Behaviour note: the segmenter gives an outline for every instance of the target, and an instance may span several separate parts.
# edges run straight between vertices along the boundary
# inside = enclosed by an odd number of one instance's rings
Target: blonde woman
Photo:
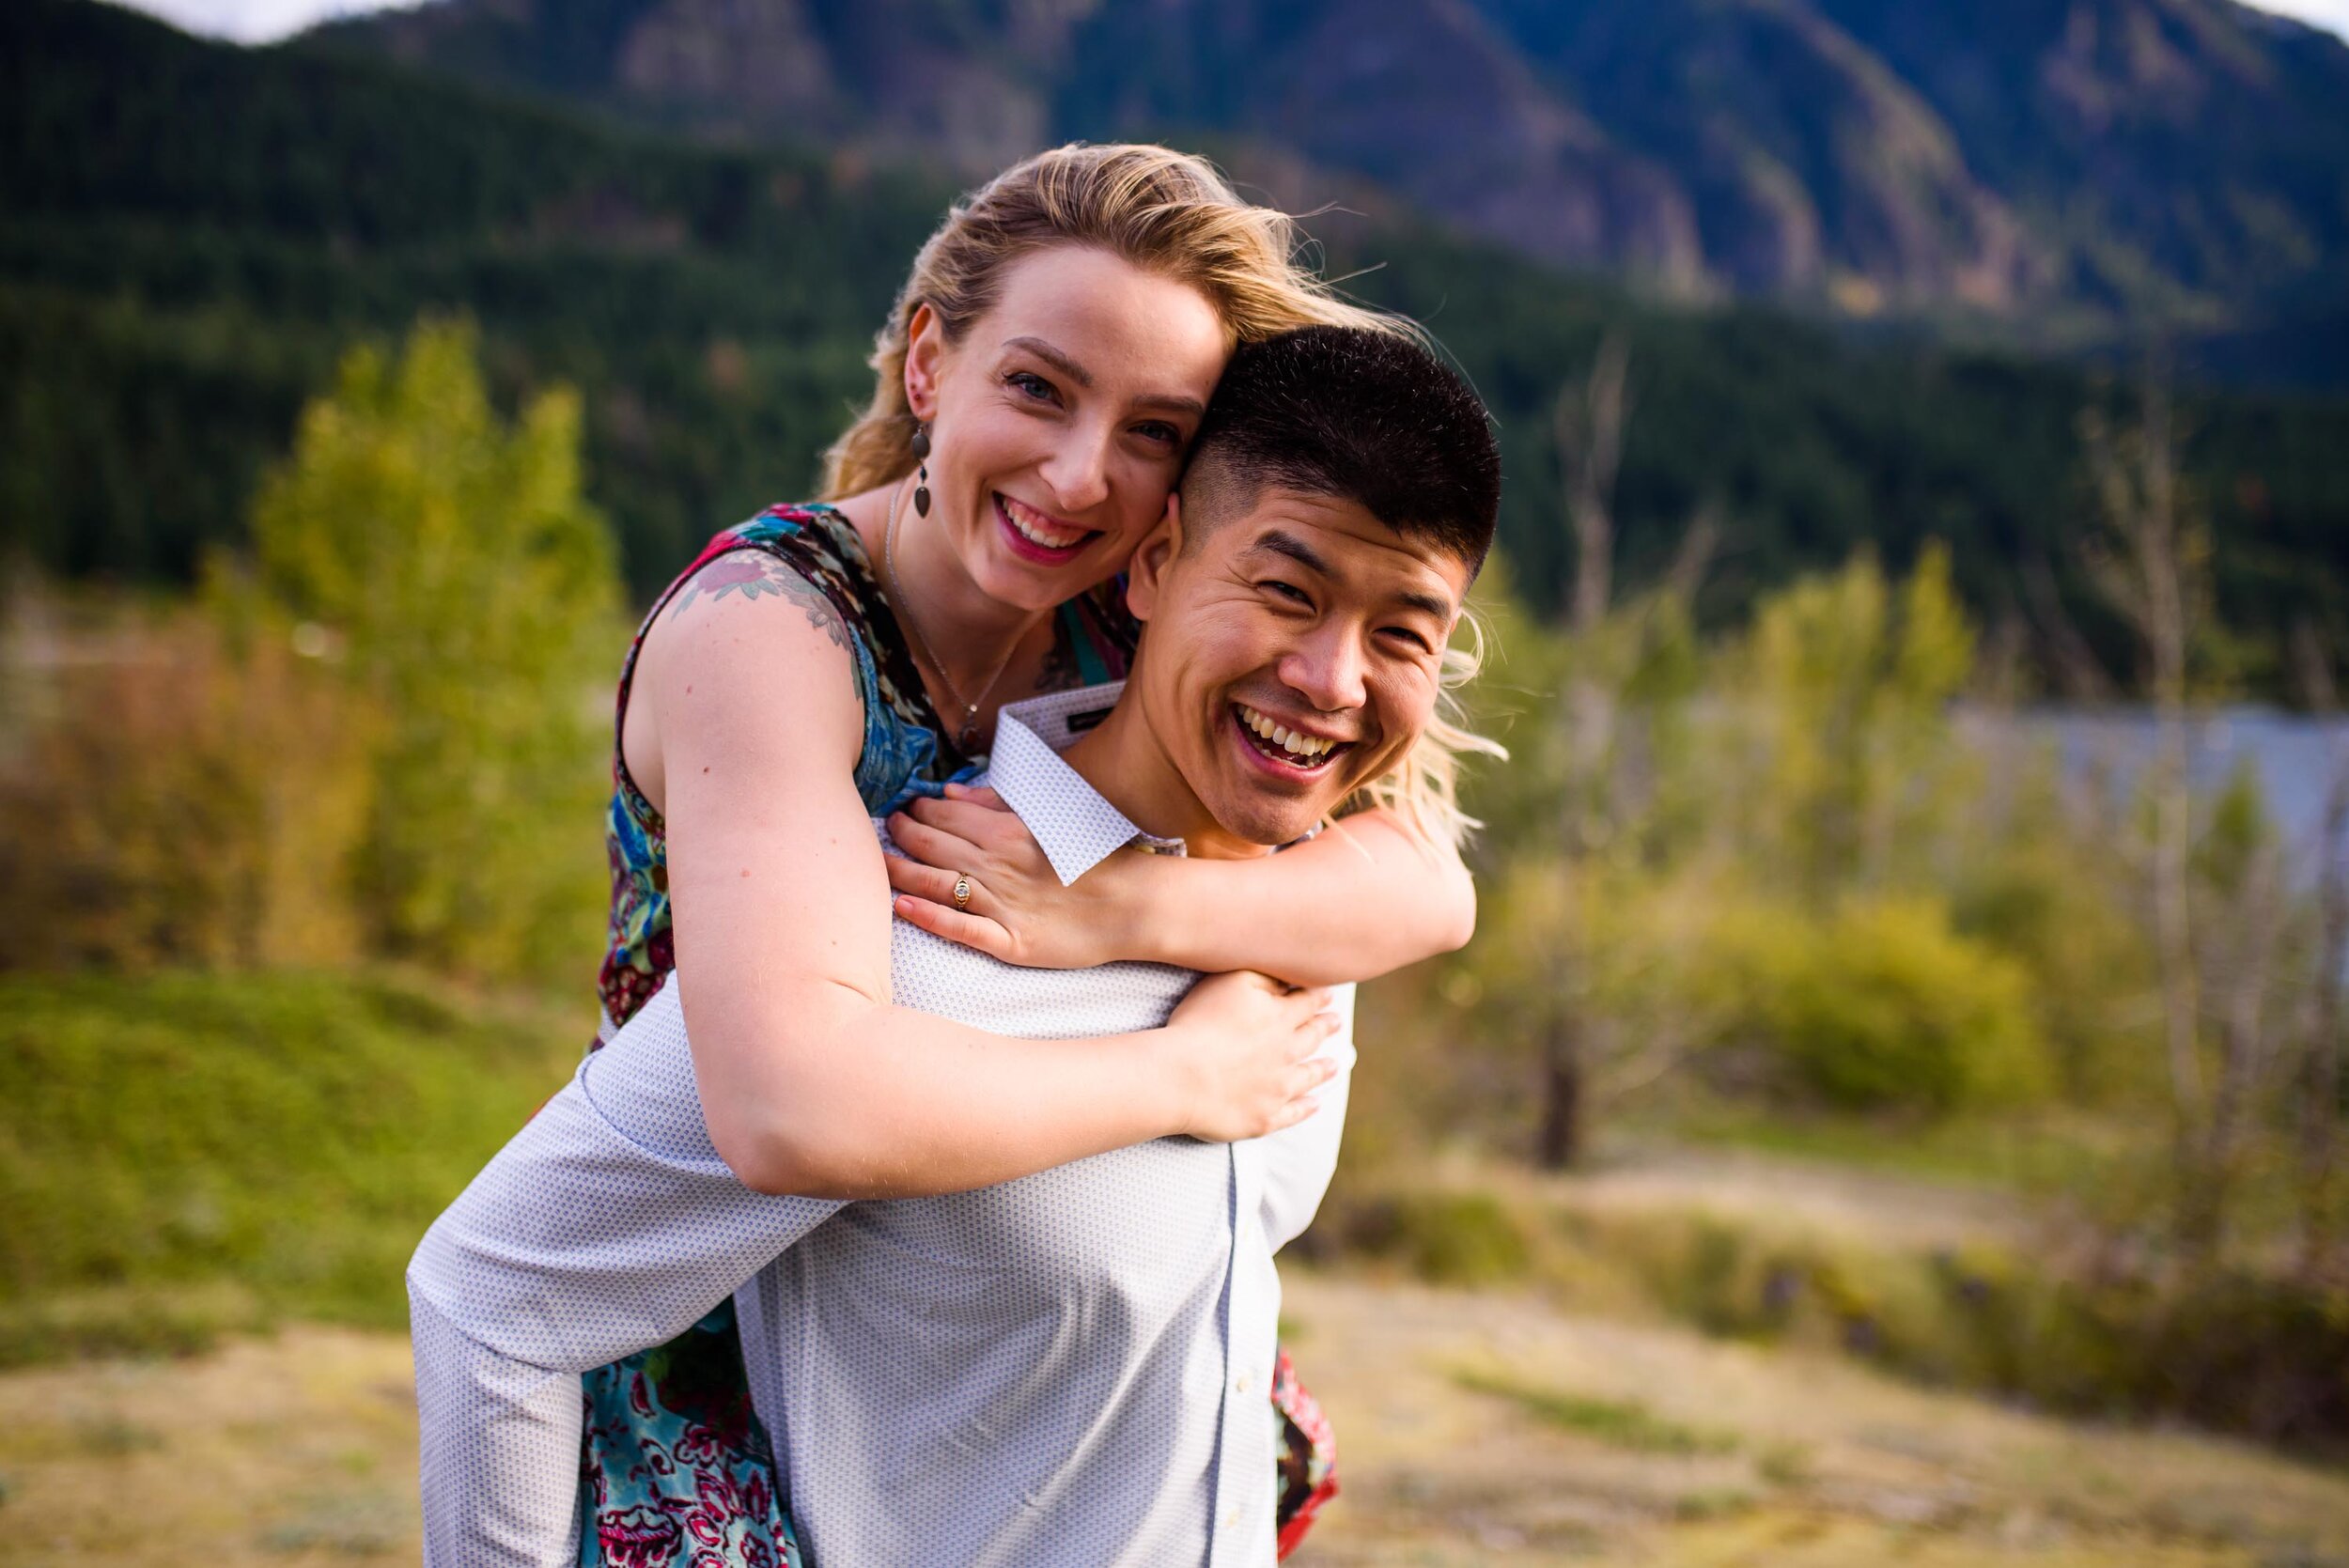
[[[1158,147],[1066,147],[1019,163],[957,206],[924,247],[878,341],[874,401],[830,452],[824,501],[770,510],[718,536],[654,606],[622,670],[610,833],[614,904],[600,988],[608,1037],[680,967],[691,970],[693,1068],[715,1149],[750,1187],[813,1197],[900,1197],[965,1191],[1173,1134],[1222,1141],[1256,1137],[1301,1120],[1330,1068],[1312,1060],[1329,1026],[1319,990],[1282,991],[1228,975],[1202,984],[1161,1030],[1067,1042],[1002,1038],[892,1004],[888,981],[890,877],[868,820],[942,795],[945,780],[988,751],[998,708],[1042,691],[1121,676],[1138,633],[1120,592],[1128,554],[1166,513],[1189,444],[1234,347],[1312,323],[1405,329],[1337,298],[1292,261],[1296,239],[1284,216],[1244,203],[1202,162]],[[971,866],[910,867],[895,909],[944,932],[1066,966],[1131,958],[1219,971],[1250,967],[1307,987],[1366,978],[1465,941],[1474,897],[1441,817],[1441,768],[1418,791],[1434,809],[1375,807],[1277,861],[1219,863],[1125,855],[1088,877],[1084,906],[1003,902]],[[762,1567],[797,1556],[747,1395],[730,1307],[677,1342],[589,1376],[583,1557],[591,1561]],[[1310,1402],[1283,1379],[1284,1514],[1294,1522],[1329,1486],[1326,1435]],[[916,854],[984,843],[1008,884],[1019,847],[968,798],[926,823],[896,817]]]

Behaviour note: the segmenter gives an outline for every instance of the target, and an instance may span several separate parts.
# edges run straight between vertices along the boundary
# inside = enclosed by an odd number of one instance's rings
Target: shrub
[[[368,800],[361,716],[282,638],[258,639],[232,651],[209,617],[186,611],[117,618],[98,635],[45,637],[52,668],[42,679],[17,658],[0,675],[18,690],[39,688],[27,736],[0,780],[0,877],[23,915],[0,951],[0,969],[332,962],[351,955],[358,939],[345,877]],[[52,619],[20,600],[19,613]]]
[[[1731,1030],[1761,1042],[1785,1085],[1842,1108],[1908,1108],[1934,1112],[2029,1100],[2046,1094],[2051,1081],[2046,1047],[2035,1017],[2029,977],[2019,964],[1952,930],[1946,907],[1936,898],[1849,898],[1823,922],[1790,909],[1756,906],[1730,911],[1714,927],[1712,985],[1732,992]]]
[[[1515,1218],[1500,1201],[1488,1193],[1409,1192],[1367,1198],[1325,1214],[1325,1246],[1341,1246],[1361,1253],[1399,1262],[1418,1277],[1433,1283],[1472,1286],[1523,1280],[1532,1265],[1527,1237]]]

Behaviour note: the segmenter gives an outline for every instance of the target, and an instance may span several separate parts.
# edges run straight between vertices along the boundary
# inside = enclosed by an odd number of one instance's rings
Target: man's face
[[[1390,771],[1420,737],[1435,709],[1441,658],[1471,575],[1468,564],[1440,548],[1398,536],[1357,502],[1268,487],[1236,517],[1184,520],[1146,540],[1132,563],[1129,603],[1149,628],[1132,684],[1150,731],[1208,814],[1233,837],[1253,845],[1279,845],[1301,836],[1358,787]]]

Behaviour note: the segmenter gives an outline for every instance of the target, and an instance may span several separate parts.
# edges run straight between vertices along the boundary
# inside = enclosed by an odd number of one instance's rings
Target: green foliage
[[[0,979],[0,1202],[11,1218],[0,1231],[0,1363],[46,1358],[77,1351],[193,1347],[216,1327],[289,1313],[393,1327],[404,1321],[403,1266],[424,1227],[563,1078],[587,1023],[390,975],[285,973],[267,977],[165,973],[148,978]]]
[[[611,545],[599,517],[580,498],[578,399],[564,390],[535,397],[510,432],[491,410],[474,364],[475,338],[468,327],[425,324],[395,364],[364,348],[347,358],[334,393],[304,411],[293,456],[264,486],[254,519],[254,606],[233,589],[224,602],[272,621],[289,621],[332,655],[354,710],[371,717],[372,806],[352,874],[380,948],[497,973],[569,961],[590,949],[602,883],[591,831],[604,784],[599,695],[622,639]]]
[[[1750,1033],[1765,1045],[1793,1088],[1846,1108],[1908,1107],[1929,1111],[2027,1102],[2046,1094],[2053,1079],[2026,970],[2018,963],[1952,930],[1946,906],[1928,897],[1851,898],[1824,919],[1761,903],[1724,913],[1700,967],[1705,984],[1722,988],[1731,1034]]]
[[[1844,1352],[1927,1382],[2006,1391],[2066,1410],[2143,1418],[2168,1414],[2270,1439],[2329,1443],[2349,1430],[2349,1383],[2341,1373],[2349,1341],[2349,1313],[2337,1288],[2237,1274],[2164,1282],[2117,1267],[2101,1274],[2075,1274],[1998,1248],[1898,1250],[1816,1236],[1771,1235],[1709,1219],[1643,1215],[1644,1234],[1610,1227],[1595,1244],[1641,1273],[1669,1310],[1719,1332]]]
[[[1750,787],[1738,792],[1744,840],[1762,866],[1781,870],[1795,886],[1816,898],[1852,881],[1879,886],[1913,865],[1912,849],[1934,841],[1970,779],[1949,722],[1948,706],[1971,675],[1975,634],[1952,593],[1949,551],[1936,542],[1927,546],[1906,583],[1896,590],[1869,553],[1861,552],[1831,577],[1806,577],[1758,604],[1750,636],[1731,657],[1730,687],[1741,699],[1741,717],[1749,725]]]
[[[2151,1029],[2154,1019],[2136,999],[2153,995],[2155,985],[2151,938],[2124,895],[2134,874],[2120,845],[2085,831],[2061,798],[2061,764],[2050,747],[2009,766],[2004,810],[1995,821],[1978,810],[1967,824],[1968,852],[1958,858],[1948,888],[1955,930],[2019,965],[2029,977],[2029,994],[2065,1097],[2080,1104],[2120,1104],[2158,1093],[2158,1049]]]
[[[1478,1287],[1508,1282],[1525,1277],[1530,1264],[1529,1243],[1514,1216],[1492,1196],[1480,1192],[1410,1191],[1368,1198],[1350,1206],[1334,1227],[1339,1243],[1367,1255],[1397,1261],[1420,1278],[1432,1283]]]
[[[2038,1101],[2056,1087],[2048,1039],[2060,1028],[2069,1066],[2113,1045],[2110,1015],[2132,970],[2095,971],[2116,951],[2108,878],[2066,886],[2073,823],[2047,801],[2027,848],[2015,817],[1984,809],[1983,757],[1956,731],[1951,706],[1973,677],[1975,633],[1953,591],[1949,551],[1932,545],[1899,581],[1863,551],[1833,576],[1805,578],[1759,602],[1750,632],[1699,653],[1676,596],[1651,593],[1614,610],[1593,635],[1554,631],[1511,615],[1489,704],[1515,754],[1509,767],[1481,780],[1471,807],[1493,822],[1483,843],[1481,936],[1448,970],[1458,1010],[1430,1027],[1457,1031],[1498,1058],[1572,1058],[1584,1113],[1603,1122],[1621,1098],[1687,1063],[1709,1063],[1726,1081],[1768,1083],[1795,1097],[1852,1109],[1896,1107],[1932,1113]],[[1987,932],[1957,930],[1948,888],[1980,866],[2000,872],[1995,897],[2036,912],[2103,898],[2107,918],[2062,934],[2076,944],[2025,955]],[[1978,887],[1969,912],[1993,922],[1994,891]],[[1513,1124],[1526,1114],[1521,1086],[1507,1110]]]
[[[1455,1207],[1481,1196],[1517,1234],[1537,1240],[1517,1278],[1578,1311],[1661,1315],[1719,1336],[1856,1357],[1897,1376],[2017,1397],[2056,1410],[2143,1420],[2170,1416],[2268,1440],[2334,1447],[2349,1433],[2349,1299],[2339,1285],[2232,1270],[2186,1279],[2116,1249],[2082,1257],[2068,1250],[1985,1239],[1958,1245],[1911,1245],[1897,1235],[1818,1230],[1763,1212],[1732,1218],[1699,1205],[1588,1202],[1569,1186],[1487,1188],[1449,1188]],[[1703,1452],[1714,1435],[1654,1418],[1647,1410],[1517,1385],[1472,1363],[1456,1374],[1465,1385],[1515,1401],[1535,1417],[1622,1446]],[[1389,1200],[1346,1189],[1335,1192],[1320,1222],[1374,1257],[1387,1257],[1375,1219]],[[1766,1456],[1778,1469],[1800,1464],[1799,1455]]]

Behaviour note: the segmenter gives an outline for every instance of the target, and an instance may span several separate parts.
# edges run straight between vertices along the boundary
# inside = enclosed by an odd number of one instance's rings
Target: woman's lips
[[[1042,564],[1058,565],[1074,558],[1100,535],[1097,531],[1072,528],[1014,499],[997,492],[992,497],[1000,526],[1007,543],[1020,557]]]

